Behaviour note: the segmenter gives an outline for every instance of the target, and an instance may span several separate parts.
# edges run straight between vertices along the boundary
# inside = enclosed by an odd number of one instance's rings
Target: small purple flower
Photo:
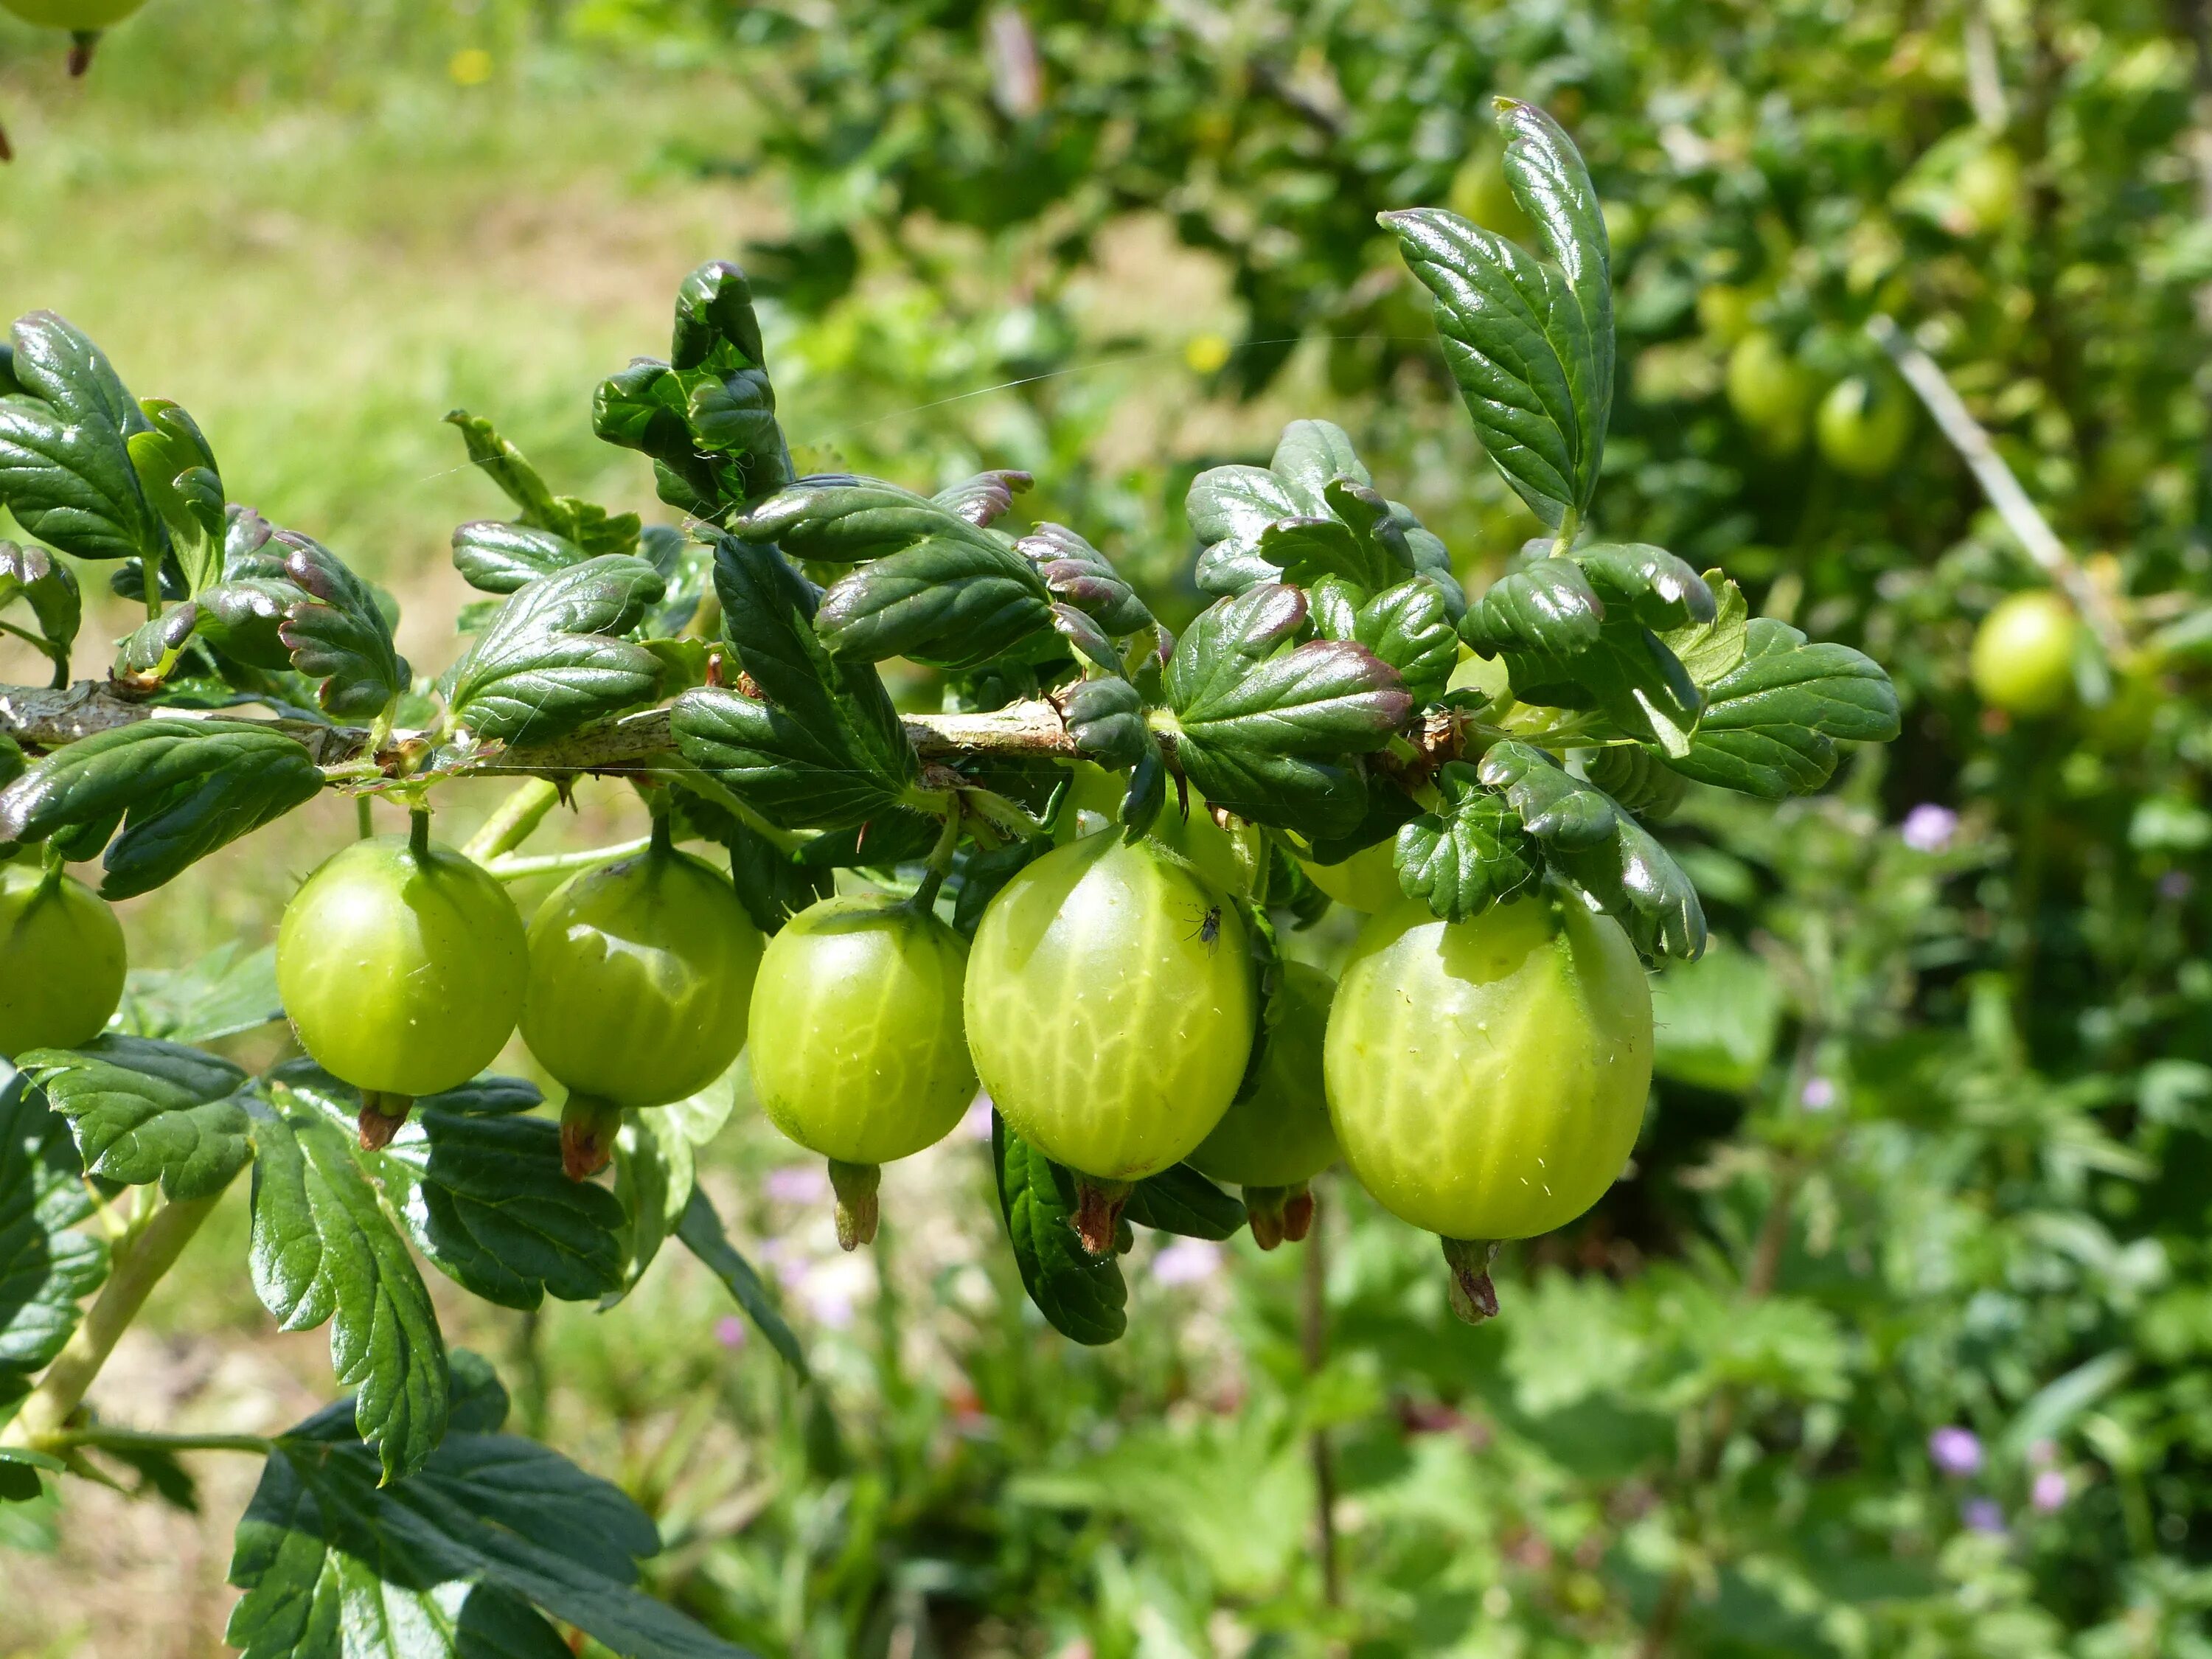
[[[958,1126],[958,1133],[968,1139],[987,1142],[992,1139],[994,1105],[988,1095],[979,1092],[969,1106]]]
[[[1969,1500],[1961,1506],[1961,1518],[1966,1526],[1975,1532],[1993,1535],[2003,1535],[2007,1530],[2002,1510],[1994,1500],[1984,1497]]]
[[[2162,875],[2158,884],[2158,892],[2162,898],[2178,902],[2189,897],[2193,891],[2195,883],[2190,873],[2185,871],[2174,870]]]
[[[1151,1271],[1157,1282],[1171,1286],[1195,1284],[1212,1276],[1220,1267],[1222,1255],[1219,1245],[1202,1239],[1179,1238],[1160,1249],[1152,1261]]]
[[[1814,1112],[1826,1112],[1835,1106],[1838,1098],[1838,1091],[1834,1082],[1826,1077],[1816,1075],[1808,1079],[1801,1091],[1800,1102],[1805,1109]]]
[[[782,1165],[769,1171],[763,1184],[767,1195],[773,1201],[804,1206],[819,1204],[829,1200],[831,1190],[826,1170],[820,1164],[811,1164]]]
[[[2063,1506],[2069,1496],[2069,1481],[2064,1473],[2057,1469],[2045,1469],[2036,1476],[2032,1486],[2031,1503],[2039,1513],[2053,1514]]]
[[[736,1316],[724,1316],[715,1322],[714,1337],[721,1347],[732,1352],[742,1350],[748,1340],[748,1332],[744,1322]]]
[[[1974,1475],[1982,1467],[1984,1455],[1981,1443],[1972,1431],[1958,1425],[1948,1425],[1936,1430],[1929,1436],[1929,1449],[1931,1459],[1944,1474],[1960,1478]]]
[[[1909,848],[1923,854],[1938,854],[1948,849],[1960,824],[1957,812],[1935,803],[1923,803],[1912,807],[1899,827],[1901,838]]]

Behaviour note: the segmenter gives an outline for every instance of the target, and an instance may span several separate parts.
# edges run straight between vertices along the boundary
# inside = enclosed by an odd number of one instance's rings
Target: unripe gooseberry
[[[1853,477],[1871,481],[1886,476],[1895,466],[1911,433],[1913,412],[1909,392],[1892,375],[1863,374],[1849,376],[1832,386],[1821,400],[1815,423],[1821,455],[1833,466]]]
[[[122,927],[106,902],[58,866],[21,862],[0,864],[0,1056],[10,1058],[39,1048],[76,1048],[100,1035],[119,1005],[127,974]]]
[[[577,874],[549,896],[532,919],[528,933],[529,976],[520,1030],[533,1056],[568,1092],[573,1110],[564,1112],[564,1163],[578,1179],[605,1165],[621,1110],[681,1100],[708,1086],[727,1069],[745,1042],[748,1007],[763,941],[726,878],[669,844],[665,827],[659,825],[648,850]]]
[[[1742,337],[1730,352],[1726,374],[1726,392],[1732,408],[1762,447],[1778,457],[1792,454],[1803,447],[1815,388],[1809,371],[1797,362],[1773,332],[1756,328]]]
[[[1339,1151],[1328,1113],[1322,1071],[1323,1041],[1335,984],[1326,973],[1304,963],[1283,963],[1279,1007],[1272,1012],[1257,1073],[1187,1161],[1203,1175],[1242,1186],[1255,1239],[1266,1249],[1285,1239],[1303,1239],[1313,1215],[1308,1182],[1338,1158]]]
[[[2074,690],[2073,662],[2081,624],[2067,601],[2049,589],[2036,589],[2013,594],[1999,603],[1979,624],[1971,649],[1971,678],[1984,702],[2013,715],[2032,718],[2052,714],[2069,702]]]
[[[839,896],[822,900],[795,915],[769,940],[752,994],[752,1085],[765,1115],[790,1139],[829,1159],[838,1195],[840,1240],[848,1249],[874,1236],[877,1168],[935,1145],[958,1123],[977,1091],[963,1024],[963,988],[969,951],[957,933],[925,907],[878,896]]]
[[[526,951],[524,927],[512,900],[495,879],[459,852],[429,840],[425,816],[414,836],[359,841],[334,855],[308,877],[283,913],[277,941],[276,975],[281,1000],[304,1048],[327,1072],[362,1091],[363,1139],[379,1145],[395,1133],[412,1097],[449,1091],[474,1077],[495,1058],[514,1030],[526,996]]]
[[[1254,994],[1244,922],[1224,893],[1148,837],[1131,845],[1104,832],[1054,850],[1023,868],[993,900],[973,941],[964,1009],[969,1044],[983,1085],[1015,1133],[1079,1176],[1087,1245],[1107,1250],[1128,1184],[1181,1162],[1215,1127],[1239,1088],[1253,1039]]]
[[[1356,942],[1334,997],[1323,1056],[1329,1111],[1346,1164],[1384,1209],[1447,1240],[1462,1312],[1494,1310],[1483,1269],[1492,1242],[1547,1232],[1580,1216],[1618,1179],[1637,1139],[1651,1075],[1654,1048],[1650,991],[1635,951],[1618,925],[1571,896],[1546,894],[1495,906],[1467,922],[1445,923],[1413,900],[1370,919]]]
[[[143,7],[147,0],[0,0],[0,7],[35,26],[79,32],[104,30],[127,19]]]

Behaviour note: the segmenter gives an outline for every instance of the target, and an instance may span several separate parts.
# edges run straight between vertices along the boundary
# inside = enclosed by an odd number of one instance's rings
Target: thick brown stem
[[[106,1281],[70,1340],[13,1420],[0,1433],[0,1443],[37,1449],[64,1431],[121,1336],[138,1314],[155,1284],[165,1275],[219,1200],[217,1196],[162,1204],[114,1254]]]

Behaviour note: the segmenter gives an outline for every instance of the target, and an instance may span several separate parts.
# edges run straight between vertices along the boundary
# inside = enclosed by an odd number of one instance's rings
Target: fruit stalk
[[[407,1095],[363,1090],[357,1120],[360,1144],[363,1151],[377,1151],[389,1146],[406,1122],[414,1101]]]
[[[1489,1269],[1500,1247],[1497,1242],[1445,1238],[1441,1241],[1443,1255],[1453,1274],[1448,1297],[1453,1313],[1472,1326],[1498,1316],[1498,1304]]]
[[[572,1092],[563,1106],[559,1130],[564,1175],[573,1182],[585,1181],[605,1168],[611,1160],[622,1122],[622,1109],[611,1102],[591,1094]]]
[[[848,1254],[862,1244],[872,1243],[877,1236],[879,1216],[878,1196],[880,1165],[849,1163],[833,1158],[827,1161],[829,1175],[836,1196],[836,1224],[840,1247]]]
[[[1097,1178],[1079,1174],[1076,1177],[1078,1202],[1072,1222],[1087,1252],[1097,1258],[1115,1253],[1117,1231],[1133,1183]]]

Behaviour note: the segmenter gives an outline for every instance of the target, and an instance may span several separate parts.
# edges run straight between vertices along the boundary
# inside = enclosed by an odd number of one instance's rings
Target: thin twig
[[[1965,460],[1995,510],[2033,562],[2065,591],[2111,657],[2124,658],[2130,649],[2124,630],[2106,599],[2029,497],[1980,424],[1975,420],[1938,365],[1888,316],[1876,313],[1866,325],[1867,332],[1887,354],[1928,410],[1941,431]]]

